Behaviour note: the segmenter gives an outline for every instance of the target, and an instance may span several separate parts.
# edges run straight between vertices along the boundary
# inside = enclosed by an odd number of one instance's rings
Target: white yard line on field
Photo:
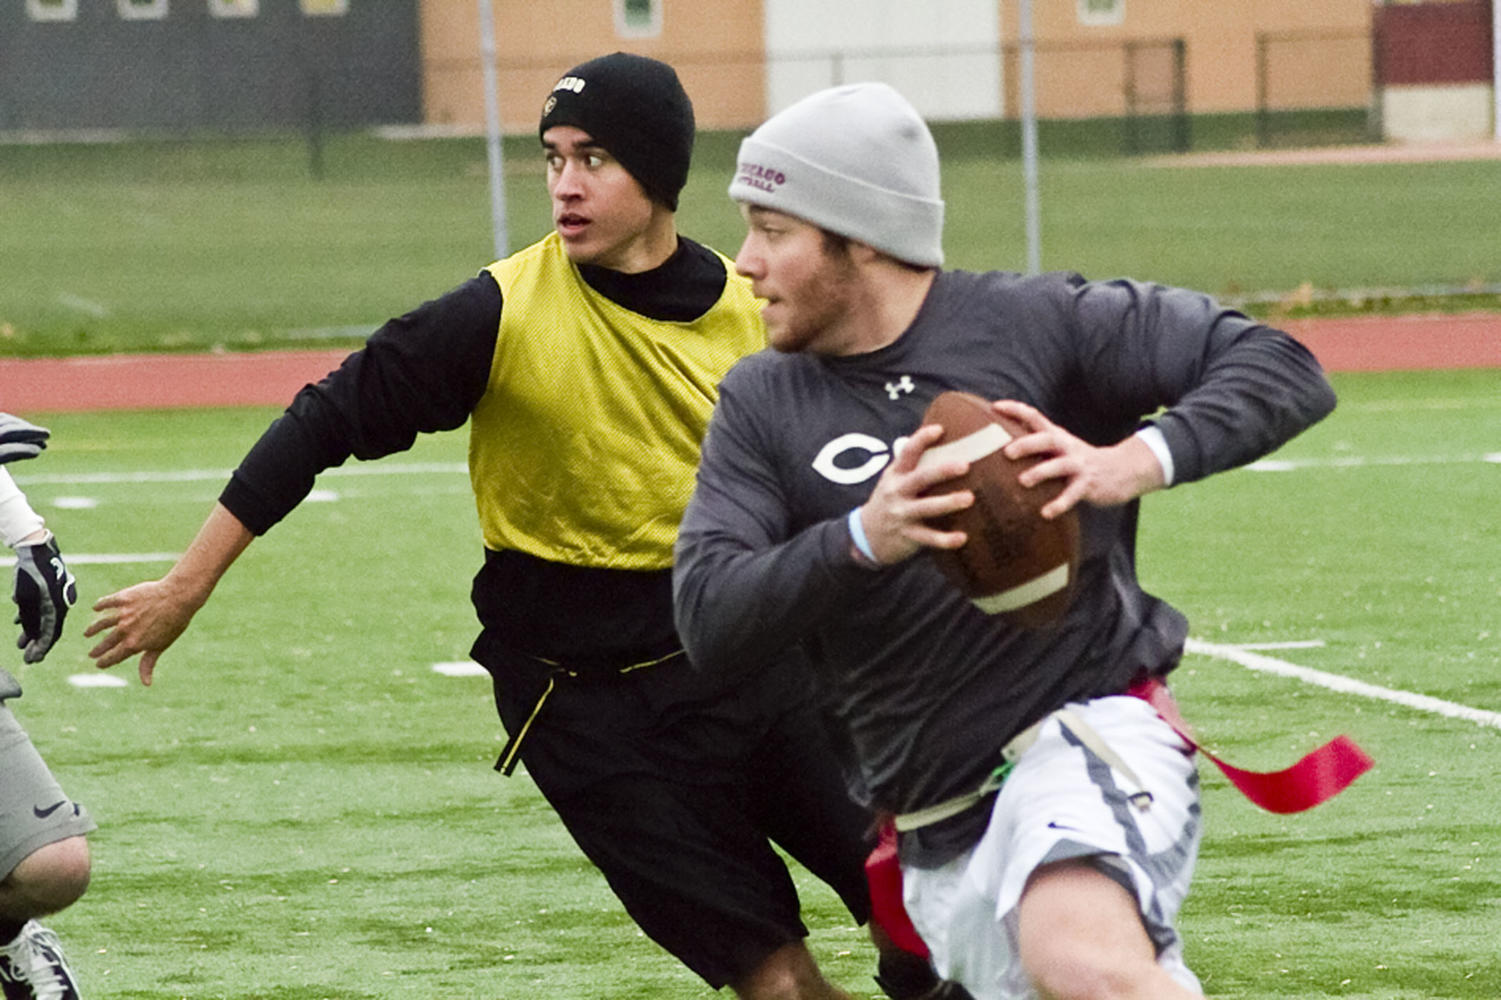
[[[1487,463],[1492,464],[1501,463],[1501,452],[1476,455],[1442,456],[1399,456],[1377,457],[1347,456],[1331,458],[1303,459],[1286,459],[1270,458],[1257,461],[1245,467],[1250,470],[1264,472],[1283,472],[1314,468],[1353,468]]]
[[[456,677],[481,676],[488,676],[488,670],[472,660],[446,661],[434,663],[431,668],[434,672],[445,676]]]
[[[17,481],[21,486],[42,485],[137,484],[210,481],[223,481],[229,479],[231,469],[196,469],[198,470],[81,473],[32,475],[18,476]],[[320,477],[447,474],[468,474],[467,464],[460,462],[441,463],[363,463],[325,470]]]
[[[1234,648],[1245,650],[1295,649],[1322,648],[1326,643],[1322,640],[1291,640],[1287,641],[1249,643],[1242,643],[1234,644]]]
[[[175,562],[181,553],[80,553],[64,552],[64,559],[69,566],[93,564],[102,565]],[[14,567],[16,560],[14,556],[0,557],[0,567]]]
[[[69,675],[67,680],[70,685],[80,688],[124,688],[128,686],[128,681],[123,677],[115,674],[95,673],[80,673]]]
[[[1307,469],[1466,464],[1501,464],[1501,451],[1481,454],[1443,456],[1395,456],[1377,457],[1347,456],[1301,459],[1268,458],[1249,464],[1247,470],[1263,472],[1286,472]],[[172,483],[228,480],[232,470],[228,468],[122,472],[67,473],[17,476],[17,481],[24,487],[32,485],[92,485]],[[445,474],[466,475],[469,467],[462,462],[409,463],[372,462],[327,469],[319,477],[358,477]]]
[[[110,312],[107,306],[100,303],[63,290],[57,294],[56,301],[65,307],[88,315],[97,318],[106,318]]]
[[[1189,638],[1187,645],[1188,652],[1231,661],[1249,669],[1296,679],[1332,690],[1390,702],[1410,708],[1501,729],[1501,713],[1471,707],[1416,693],[1382,687],[1335,674],[1301,666],[1252,651],[1244,646],[1218,644]]]

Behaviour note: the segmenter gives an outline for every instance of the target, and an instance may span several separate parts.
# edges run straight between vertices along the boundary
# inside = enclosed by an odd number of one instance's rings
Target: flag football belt
[[[618,677],[633,673],[639,670],[664,664],[685,655],[685,651],[679,648],[662,656],[621,666],[604,668],[591,663],[587,668],[577,665],[571,667],[558,661],[535,656],[530,658],[551,667],[547,682],[523,725],[510,737],[495,765],[494,769],[509,777],[518,763],[520,746],[554,690],[560,679],[597,679],[605,677]]]
[[[1373,760],[1349,737],[1341,735],[1306,755],[1288,768],[1273,772],[1253,772],[1233,766],[1203,748],[1191,734],[1167,686],[1160,677],[1150,676],[1133,684],[1126,694],[1146,700],[1160,716],[1188,745],[1208,758],[1245,797],[1267,811],[1284,815],[1307,810],[1337,795],[1373,766]]]
[[[1036,743],[1044,726],[1054,718],[1086,747],[1130,782],[1136,789],[1127,796],[1138,808],[1144,809],[1151,803],[1151,794],[1145,790],[1134,772],[1091,726],[1067,706],[1050,713],[1020,732],[1001,749],[1003,763],[992,771],[975,790],[914,812],[897,814],[892,819],[897,832],[906,832],[928,826],[966,811],[1000,788],[1023,754]]]
[[[1158,677],[1152,676],[1134,683],[1125,694],[1146,701],[1189,747],[1204,754],[1247,799],[1273,813],[1291,813],[1306,810],[1335,796],[1373,765],[1373,760],[1348,737],[1340,736],[1312,752],[1287,769],[1274,772],[1252,772],[1230,765],[1199,745],[1191,735],[1166,684]],[[1127,797],[1138,809],[1146,809],[1153,800],[1133,771],[1089,724],[1067,707],[1056,710],[1022,731],[1001,749],[1002,762],[973,791],[913,812],[897,814],[893,821],[897,832],[916,830],[964,812],[998,790],[1023,754],[1035,744],[1045,723],[1054,719],[1134,787]]]
[[[1130,798],[1140,809],[1149,806],[1152,800],[1132,771],[1078,715],[1065,707],[1026,728],[1002,749],[1003,762],[976,791],[911,813],[901,814],[880,824],[877,844],[865,863],[873,920],[900,947],[925,958],[930,952],[908,917],[903,904],[898,832],[917,829],[969,809],[1000,788],[1015,763],[1036,741],[1046,720],[1056,717],[1077,739],[1138,788]],[[1341,736],[1310,753],[1286,770],[1268,773],[1252,772],[1231,766],[1201,747],[1190,733],[1165,682],[1153,675],[1133,684],[1126,693],[1146,701],[1186,744],[1212,761],[1241,793],[1260,807],[1279,814],[1303,811],[1336,795],[1372,766],[1373,762],[1351,739]]]

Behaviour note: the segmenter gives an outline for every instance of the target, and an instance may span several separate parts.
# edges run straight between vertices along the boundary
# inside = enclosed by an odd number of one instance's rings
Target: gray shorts
[[[70,837],[87,834],[97,828],[85,808],[67,798],[26,733],[5,703],[0,701],[0,811],[0,878],[7,877],[22,860],[41,847]]]

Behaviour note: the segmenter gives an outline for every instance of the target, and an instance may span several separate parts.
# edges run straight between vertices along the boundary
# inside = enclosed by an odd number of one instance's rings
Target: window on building
[[[617,32],[624,37],[639,37],[658,36],[661,31],[661,0],[615,0],[615,9]]]
[[[1125,0],[1077,0],[1078,17],[1081,24],[1090,25],[1118,25],[1123,23],[1125,11]]]
[[[300,0],[300,9],[303,14],[310,17],[333,16],[344,16],[348,10],[348,0]]]
[[[161,20],[167,16],[169,0],[116,0],[119,16],[125,20]]]
[[[219,18],[246,18],[258,16],[258,0],[208,0],[209,13],[213,16]]]
[[[77,0],[26,0],[26,8],[29,19],[36,21],[75,21],[77,16]]]

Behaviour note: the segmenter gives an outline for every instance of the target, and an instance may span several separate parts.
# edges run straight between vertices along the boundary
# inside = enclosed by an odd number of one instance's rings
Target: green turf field
[[[128,688],[75,688],[69,677],[92,675],[81,607],[51,657],[21,674],[27,695],[13,706],[69,792],[97,815],[95,883],[83,901],[54,918],[91,997],[214,1000],[641,998],[699,1000],[713,994],[637,932],[523,775],[503,780],[490,767],[503,742],[485,679],[436,673],[434,664],[463,660],[475,630],[466,591],[480,554],[458,433],[424,440],[410,454],[323,475],[311,500],[249,550],[143,690],[130,666],[115,669]],[[1494,999],[1501,991],[1495,933],[1501,919],[1501,815],[1493,790],[1501,771],[1501,521],[1501,404],[1493,372],[1339,376],[1340,409],[1266,464],[1146,498],[1140,560],[1147,587],[1188,611],[1197,648],[1177,674],[1178,697],[1207,745],[1242,767],[1274,769],[1343,731],[1374,755],[1378,766],[1341,797],[1310,813],[1283,818],[1258,811],[1204,764],[1207,839],[1181,927],[1210,995],[1222,998]],[[39,416],[55,437],[42,459],[11,467],[72,558],[84,607],[106,592],[160,573],[191,538],[230,469],[275,411],[237,410]],[[829,972],[863,996],[873,996],[870,949],[824,887],[803,878],[813,950]],[[1247,643],[1257,656],[1374,685],[1398,700],[1358,696],[1244,666]],[[1411,702],[1416,694],[1479,713],[1469,718]]]
[[[484,144],[478,139],[389,142],[360,134],[331,137],[322,152],[323,178],[312,179],[308,149],[296,140],[140,142],[116,145],[0,146],[0,259],[8,262],[0,289],[0,356],[353,343],[377,324],[469,278],[493,257]],[[1125,275],[1199,288],[1260,310],[1263,299],[1297,291],[1475,289],[1482,293],[1457,305],[1501,308],[1501,265],[1494,251],[1501,160],[1436,164],[1168,169],[1130,158],[1044,158],[1040,173],[1042,264],[1104,278]],[[977,127],[942,130],[949,263],[958,267],[1023,269],[1026,260],[1021,166],[1001,136]],[[684,232],[733,255],[744,229],[726,194],[738,135],[703,135],[679,218]],[[529,139],[507,142],[509,232],[513,250],[547,233],[550,221],[537,148]]]

